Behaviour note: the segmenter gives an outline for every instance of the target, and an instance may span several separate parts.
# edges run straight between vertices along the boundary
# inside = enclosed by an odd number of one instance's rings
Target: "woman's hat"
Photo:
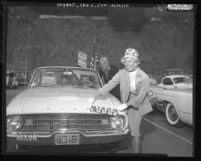
[[[127,50],[126,48],[125,55],[121,58],[121,62],[124,63],[125,63],[125,59],[127,58],[131,58],[137,61],[138,65],[140,62],[138,58],[139,54],[137,50],[132,48],[128,48]]]

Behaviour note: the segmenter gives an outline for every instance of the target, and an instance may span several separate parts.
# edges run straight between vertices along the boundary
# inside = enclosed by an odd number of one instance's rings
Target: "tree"
[[[148,21],[149,19],[145,13],[145,12],[143,9],[139,8],[127,8],[125,9],[113,9],[109,12],[108,16],[108,20],[110,24],[116,31],[123,32],[129,30],[133,31],[135,33],[140,33],[145,25]]]

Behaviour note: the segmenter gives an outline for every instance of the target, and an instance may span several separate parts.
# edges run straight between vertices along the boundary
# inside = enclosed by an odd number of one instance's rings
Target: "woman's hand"
[[[102,95],[98,90],[94,95],[94,96],[89,99],[88,102],[89,106],[93,106],[92,105],[95,101],[97,96],[101,96]]]

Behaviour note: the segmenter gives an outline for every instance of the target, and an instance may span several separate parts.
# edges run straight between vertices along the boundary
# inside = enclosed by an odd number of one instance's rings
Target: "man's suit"
[[[118,69],[116,66],[110,64],[110,70],[108,70],[108,76],[105,75],[107,74],[103,71],[102,67],[99,71],[99,74],[101,78],[104,82],[104,84],[108,83],[119,70]],[[117,86],[113,88],[110,92],[113,96],[115,96],[119,101],[120,99],[120,88],[118,84]]]

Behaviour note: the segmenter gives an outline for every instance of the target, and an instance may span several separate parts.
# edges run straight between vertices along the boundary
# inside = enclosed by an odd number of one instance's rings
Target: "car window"
[[[100,81],[98,76],[97,72],[93,71],[93,70],[78,68],[44,68],[42,69],[36,70],[36,72],[34,72],[34,75],[31,82],[30,87],[52,87],[67,87],[86,88],[96,88],[96,89],[101,87]]]
[[[192,83],[192,78],[188,77],[178,77],[173,79],[176,84],[181,83]]]
[[[173,85],[173,83],[171,79],[169,78],[164,78],[163,80],[163,84],[166,85]]]
[[[73,72],[72,77],[74,77],[74,80],[71,82],[77,82],[73,84],[76,86],[79,87],[99,88],[101,87],[100,85],[100,81],[97,73],[91,70],[83,69],[79,69],[73,68],[75,69],[70,69],[68,70]]]

